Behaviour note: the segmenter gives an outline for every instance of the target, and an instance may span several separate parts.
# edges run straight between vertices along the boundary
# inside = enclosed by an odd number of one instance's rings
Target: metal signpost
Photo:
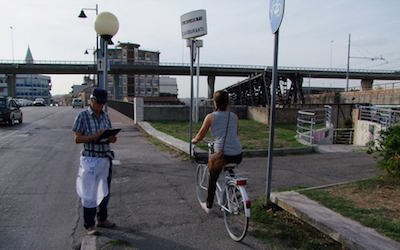
[[[272,92],[270,106],[269,132],[268,166],[266,180],[267,178],[266,189],[266,200],[267,204],[270,204],[271,180],[272,172],[273,146],[274,142],[274,126],[275,112],[276,94],[276,90],[278,82],[278,52],[279,32],[279,28],[283,18],[284,10],[284,0],[270,0],[270,8],[269,12],[270,22],[272,32],[275,36],[274,49],[274,56],[272,77],[273,83],[272,88]]]
[[[190,157],[192,157],[192,140],[193,106],[193,65],[195,58],[196,41],[195,38],[203,36],[207,34],[206,10],[197,10],[185,14],[181,16],[181,27],[182,39],[187,39],[187,46],[190,47],[191,61],[190,70],[191,79],[190,92],[190,111],[189,117],[190,121],[189,138],[190,147],[189,148]]]

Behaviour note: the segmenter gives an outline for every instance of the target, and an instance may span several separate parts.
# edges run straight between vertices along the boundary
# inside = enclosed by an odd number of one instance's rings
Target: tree
[[[400,179],[400,124],[391,127],[386,130],[382,130],[379,138],[376,144],[375,148],[375,152],[378,157],[378,167],[382,169],[392,176]]]

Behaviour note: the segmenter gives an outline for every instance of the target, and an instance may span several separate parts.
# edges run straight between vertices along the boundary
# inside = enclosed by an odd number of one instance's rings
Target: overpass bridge
[[[249,99],[256,99],[258,103],[267,104],[269,99],[269,91],[265,91],[271,86],[272,72],[272,67],[260,65],[241,65],[219,64],[200,64],[200,75],[207,76],[208,82],[208,97],[211,98],[214,91],[215,77],[247,77],[249,78],[231,86],[226,89],[240,99],[244,100]],[[8,74],[8,79],[9,87],[15,89],[15,74],[97,74],[97,65],[92,61],[63,61],[35,60],[34,63],[27,63],[23,60],[0,60],[0,74]],[[291,82],[291,93],[292,97],[291,101],[303,100],[302,87],[303,78],[346,79],[346,69],[338,68],[321,68],[299,67],[278,67],[278,72],[280,80],[285,82],[289,79]],[[157,65],[117,64],[111,64],[109,74],[115,75],[128,74],[167,75],[190,75],[190,65],[183,63],[161,63]],[[362,84],[372,84],[373,80],[400,80],[400,71],[388,70],[368,70],[352,69],[349,73],[349,79],[360,79]]]

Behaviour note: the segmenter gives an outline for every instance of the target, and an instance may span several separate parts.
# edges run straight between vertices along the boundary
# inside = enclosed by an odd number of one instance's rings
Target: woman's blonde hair
[[[227,107],[229,103],[229,96],[228,92],[223,90],[219,90],[214,93],[213,101],[214,100],[216,106],[216,110],[222,111],[226,111]]]

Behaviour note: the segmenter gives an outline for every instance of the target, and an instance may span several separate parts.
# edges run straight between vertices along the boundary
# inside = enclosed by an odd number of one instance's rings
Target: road
[[[80,244],[83,233],[81,205],[75,192],[75,182],[81,145],[74,145],[71,129],[74,118],[81,109],[73,109],[69,107],[23,107],[24,123],[13,127],[0,126],[0,249],[70,249]],[[112,230],[102,230],[103,237],[99,240],[105,244],[108,239],[118,239],[129,243],[133,248],[145,249],[266,249],[265,245],[249,235],[240,243],[236,243],[228,237],[224,226],[222,213],[215,208],[208,216],[200,207],[195,196],[194,176],[195,164],[160,150],[149,142],[135,126],[127,126],[114,120],[114,126],[123,127],[113,148],[121,165],[114,166],[114,173],[111,191],[110,210],[110,218],[117,223],[117,228]],[[364,154],[342,153],[340,154],[319,154],[279,157],[274,158],[273,189],[297,186],[315,186],[359,179],[376,175],[376,163]],[[247,190],[253,200],[265,194],[265,180],[266,158],[245,158],[238,171],[249,178]]]
[[[74,145],[71,129],[72,123],[79,110],[73,110],[69,107],[26,107],[22,109],[24,116],[24,123],[13,127],[0,126],[0,249],[71,249],[71,245],[76,244],[78,239],[74,238],[77,227],[79,203],[74,189],[78,159],[80,148]]]

